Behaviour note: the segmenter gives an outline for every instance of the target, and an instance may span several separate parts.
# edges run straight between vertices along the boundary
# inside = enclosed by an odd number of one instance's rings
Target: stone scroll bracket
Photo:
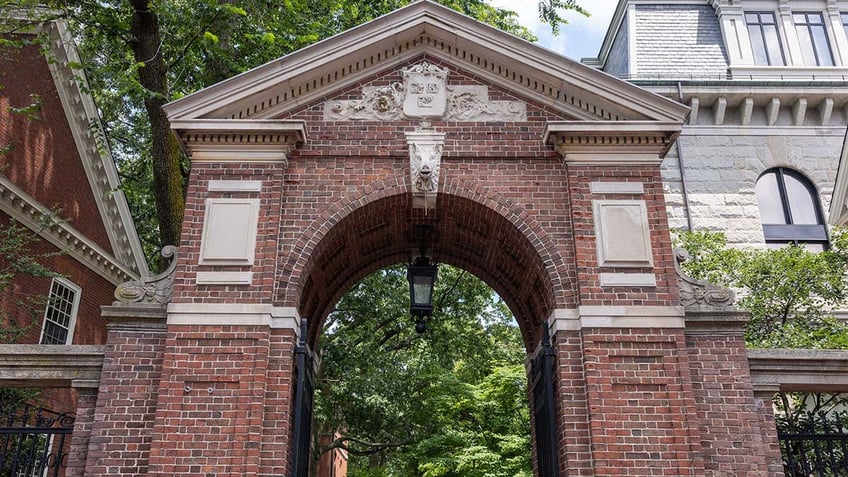
[[[735,309],[735,294],[731,289],[712,284],[704,280],[695,279],[687,275],[682,269],[681,264],[690,258],[687,251],[681,248],[674,249],[676,274],[677,273],[681,302],[688,311],[697,309],[712,308]]]
[[[440,175],[440,163],[444,144],[445,134],[429,129],[421,129],[406,133],[406,137],[409,148],[410,166],[410,181],[413,198],[413,208],[429,210],[435,209]]]
[[[171,260],[167,270],[157,275],[145,277],[137,281],[130,281],[123,283],[117,287],[114,294],[117,301],[112,305],[148,305],[165,307],[171,300],[177,263],[177,247],[169,245],[162,248],[161,253],[162,257]]]

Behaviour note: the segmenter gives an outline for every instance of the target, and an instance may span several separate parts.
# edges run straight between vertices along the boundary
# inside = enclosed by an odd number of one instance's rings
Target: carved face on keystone
[[[422,180],[427,181],[430,179],[432,171],[430,165],[426,163],[423,163],[420,168],[419,170],[419,174],[422,179]]]

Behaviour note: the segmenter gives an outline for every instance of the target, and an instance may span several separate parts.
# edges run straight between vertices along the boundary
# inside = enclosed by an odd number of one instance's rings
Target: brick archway
[[[413,209],[407,185],[398,185],[393,181],[381,181],[370,186],[371,192],[358,190],[333,205],[307,229],[294,247],[286,269],[303,272],[291,274],[286,281],[286,301],[299,309],[301,316],[310,320],[308,335],[310,344],[314,344],[324,320],[343,293],[364,276],[386,266],[408,262],[417,249],[417,239],[413,232],[415,225],[426,224],[434,227],[428,252],[437,262],[451,264],[467,270],[482,279],[501,295],[519,323],[527,350],[531,352],[539,340],[541,325],[556,307],[563,307],[573,292],[566,278],[559,275],[563,260],[540,225],[523,209],[502,196],[484,191],[477,185],[464,180],[454,180],[447,183],[444,191],[438,195],[436,210]]]
[[[739,321],[726,322],[704,300],[703,289],[687,295],[698,309],[684,310],[670,243],[661,164],[687,119],[687,108],[499,32],[434,3],[425,0],[168,105],[165,112],[192,162],[180,250],[167,310],[145,306],[133,311],[140,322],[112,328],[96,412],[85,475],[135,477],[146,475],[291,475],[303,448],[293,445],[293,404],[307,372],[305,340],[314,343],[330,308],[355,281],[382,267],[409,260],[416,251],[415,224],[434,225],[430,256],[476,274],[502,295],[519,321],[527,350],[534,351],[545,325],[553,339],[540,368],[550,372],[548,404],[555,407],[546,443],[559,457],[559,468],[540,470],[540,476],[617,475],[710,475],[711,471],[749,477],[773,474],[750,380]],[[423,163],[440,169],[432,181],[422,181]],[[137,422],[146,423],[137,440],[125,438]],[[160,297],[147,286],[139,286],[139,296]]]

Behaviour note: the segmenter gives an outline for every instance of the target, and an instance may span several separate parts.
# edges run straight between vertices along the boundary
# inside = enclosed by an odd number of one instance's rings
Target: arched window
[[[788,244],[804,244],[809,250],[824,250],[828,243],[827,233],[816,191],[810,181],[796,171],[784,168],[774,168],[766,171],[759,178],[756,185],[756,192],[766,244],[777,246]]]

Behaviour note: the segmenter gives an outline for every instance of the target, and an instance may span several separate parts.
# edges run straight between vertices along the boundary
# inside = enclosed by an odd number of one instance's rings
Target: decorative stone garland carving
[[[466,85],[449,88],[448,111],[448,119],[456,121],[486,122],[491,121],[526,121],[526,103],[519,101],[489,101],[487,86]]]
[[[169,245],[160,250],[163,258],[171,258],[169,266],[163,273],[150,277],[145,277],[138,281],[128,281],[118,286],[115,291],[116,304],[131,304],[135,303],[146,304],[154,304],[163,305],[169,303],[171,299],[177,261],[177,247]]]
[[[465,85],[447,86],[447,77],[450,71],[425,62],[401,70],[404,79],[403,83],[395,82],[385,86],[364,86],[362,90],[362,99],[326,101],[324,109],[324,117],[325,121],[369,120],[386,121],[402,119],[444,119],[450,121],[485,122],[492,121],[501,121],[518,122],[527,120],[526,103],[522,101],[493,101],[489,99],[488,86],[482,85]]]
[[[681,264],[690,258],[688,252],[681,248],[674,249],[675,267],[678,277],[681,301],[685,307],[705,306],[720,307],[733,307],[735,299],[735,293],[731,290],[727,288],[712,284],[704,280],[697,280],[687,275],[682,269]]]

